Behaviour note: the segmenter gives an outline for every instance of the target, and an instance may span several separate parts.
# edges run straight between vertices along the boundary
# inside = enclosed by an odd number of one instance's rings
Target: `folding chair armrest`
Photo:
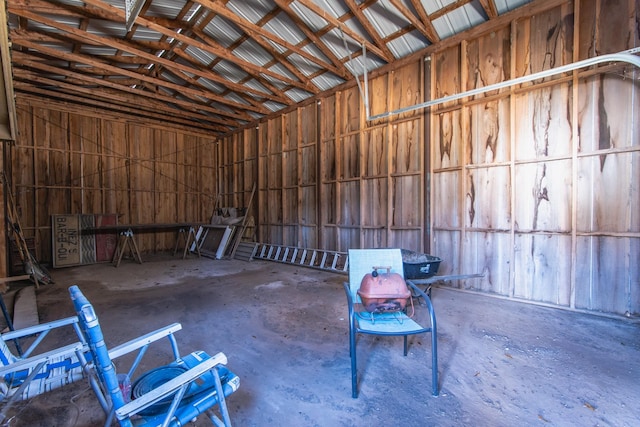
[[[30,369],[42,363],[46,363],[54,357],[69,357],[76,356],[78,352],[83,351],[84,345],[80,342],[72,344],[56,349],[34,356],[26,358],[5,366],[0,366],[0,377],[10,373]]]
[[[226,365],[227,361],[225,353],[219,352],[215,356],[211,357],[180,375],[143,395],[135,399],[116,410],[116,416],[120,419],[133,415],[157,401],[175,392],[181,387],[194,381],[198,378],[218,365]]]
[[[151,332],[145,335],[136,338],[119,345],[109,350],[109,355],[111,359],[115,359],[121,356],[132,352],[160,339],[169,336],[182,329],[181,323],[174,323]]]
[[[75,315],[67,318],[61,319],[32,326],[13,331],[10,331],[2,334],[2,339],[5,341],[28,336],[55,329],[61,327],[78,323],[78,319]]]
[[[343,286],[346,294],[348,304],[349,314],[350,317],[353,317],[354,309],[354,303],[353,296],[351,292],[350,285],[348,282],[343,282]]]

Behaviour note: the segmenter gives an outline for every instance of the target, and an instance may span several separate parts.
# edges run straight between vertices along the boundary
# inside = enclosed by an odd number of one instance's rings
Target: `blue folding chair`
[[[71,286],[69,291],[91,354],[93,362],[84,361],[85,371],[90,377],[92,387],[107,416],[105,426],[109,426],[115,416],[121,426],[183,426],[205,413],[215,426],[230,426],[231,422],[226,404],[226,398],[239,388],[239,377],[226,368],[227,358],[222,352],[211,357],[202,351],[193,352],[185,357],[180,357],[177,344],[173,333],[182,328],[177,323],[132,340],[110,350],[106,346],[98,319],[93,307],[77,286]],[[123,385],[118,378],[113,359],[136,350],[138,353],[125,378],[132,378],[149,345],[163,337],[167,337],[170,341],[174,359],[172,363],[144,373],[131,383],[131,395],[123,394]],[[219,415],[214,412],[216,406],[219,410]]]
[[[0,424],[4,421],[8,409],[17,401],[30,399],[38,395],[58,388],[84,378],[84,374],[78,354],[82,354],[86,348],[83,336],[78,325],[78,320],[75,316],[7,332],[0,335],[0,404],[2,408],[0,412]],[[41,352],[41,343],[50,332],[62,328],[76,331],[70,342],[79,338],[79,342]],[[26,350],[22,351],[17,341],[22,339],[30,339],[31,343]],[[11,341],[15,342],[19,352],[15,355],[6,344]]]
[[[408,335],[431,333],[432,359],[432,392],[434,396],[438,395],[437,341],[436,320],[435,314],[431,300],[425,293],[410,281],[406,282],[414,301],[410,306],[416,311],[407,315],[407,309],[399,312],[389,312],[371,313],[365,310],[358,292],[362,280],[365,275],[372,272],[373,268],[377,266],[389,266],[391,273],[396,273],[404,277],[403,261],[400,249],[352,249],[348,250],[349,282],[344,284],[348,303],[350,352],[352,375],[352,398],[358,398],[357,375],[357,359],[356,346],[358,333],[365,334],[387,336],[402,336],[404,340],[404,356],[408,354]]]

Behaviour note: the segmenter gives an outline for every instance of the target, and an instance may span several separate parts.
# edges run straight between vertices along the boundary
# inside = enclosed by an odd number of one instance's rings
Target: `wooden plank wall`
[[[640,313],[640,132],[637,119],[640,108],[639,71],[623,65],[611,65],[599,70],[583,70],[442,105],[427,111],[409,112],[376,122],[367,122],[364,104],[355,85],[329,94],[283,115],[260,123],[258,128],[221,140],[223,151],[234,152],[236,146],[246,146],[249,134],[257,145],[257,165],[253,157],[227,159],[244,170],[256,168],[259,192],[258,241],[342,251],[356,247],[398,247],[429,252],[443,258],[441,273],[485,273],[485,278],[456,282],[453,286],[563,307],[635,315]],[[592,57],[639,46],[639,7],[636,0],[584,0],[577,2],[548,1],[536,3],[480,29],[445,40],[418,59],[377,76],[369,82],[370,109],[374,115]]]
[[[217,154],[211,138],[175,129],[164,129],[102,115],[85,113],[32,98],[18,96],[17,103],[19,134],[15,144],[5,148],[12,185],[25,236],[35,238],[36,256],[43,263],[51,263],[51,214],[89,214],[106,213],[119,215],[119,224],[158,224],[192,222],[209,222],[216,194]],[[175,231],[136,233],[136,240],[142,252],[173,250],[175,243]]]
[[[636,264],[640,256],[639,188],[640,184],[639,71],[629,66],[611,65],[599,71],[585,70],[487,94],[438,108],[432,115],[433,191],[433,253],[450,255],[442,265],[443,272],[484,272],[484,279],[460,282],[456,286],[570,308],[636,315],[640,312],[640,273]],[[610,2],[591,0],[557,5],[532,16],[520,17],[473,40],[464,41],[432,56],[434,99],[461,90],[468,90],[577,61],[589,57],[638,47],[639,3],[625,0]],[[604,28],[615,28],[619,31],[599,31]]]

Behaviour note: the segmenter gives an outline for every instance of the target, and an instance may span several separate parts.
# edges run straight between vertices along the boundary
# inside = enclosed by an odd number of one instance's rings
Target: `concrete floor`
[[[96,307],[109,347],[172,322],[183,323],[177,338],[183,353],[199,349],[227,354],[230,368],[241,377],[241,388],[227,400],[232,420],[236,426],[515,426],[637,426],[640,421],[640,329],[637,322],[547,308],[443,288],[434,289],[433,300],[437,314],[441,393],[439,397],[430,396],[430,346],[427,336],[412,339],[408,356],[403,358],[401,338],[359,337],[360,398],[351,399],[346,303],[341,283],[347,277],[327,272],[262,261],[163,258],[147,258],[142,265],[125,260],[118,269],[106,264],[56,270],[51,272],[57,284],[41,287],[36,298],[41,322],[73,315],[67,287],[77,283]],[[84,380],[16,405],[9,411],[6,426],[95,426],[104,422],[102,411]],[[170,348],[164,343],[147,354],[147,370],[166,360]],[[51,345],[65,344],[69,337],[53,335]],[[202,417],[194,425],[210,425]]]

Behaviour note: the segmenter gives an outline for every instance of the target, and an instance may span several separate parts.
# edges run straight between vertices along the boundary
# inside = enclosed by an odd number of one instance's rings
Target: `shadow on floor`
[[[37,297],[41,323],[74,314],[66,288],[77,283],[98,312],[109,347],[175,321],[184,326],[177,336],[182,354],[201,349],[212,354],[222,350],[229,358],[229,367],[241,377],[241,389],[227,400],[233,424],[239,426],[427,426],[600,425],[635,426],[640,416],[637,398],[640,375],[640,328],[631,322],[530,305],[437,287],[432,293],[439,326],[440,397],[430,396],[430,347],[428,336],[412,338],[408,357],[402,357],[402,338],[359,337],[360,398],[351,399],[346,303],[342,283],[347,276],[272,262],[148,257],[142,265],[124,261],[118,269],[110,265],[93,265],[52,271],[56,284],[40,287]],[[37,397],[10,409],[6,426],[96,426],[105,422],[100,408],[87,384],[83,381]],[[149,351],[143,371],[168,360],[171,351],[165,343]],[[70,337],[59,336],[50,344],[61,345]],[[202,417],[193,426],[209,425]]]

